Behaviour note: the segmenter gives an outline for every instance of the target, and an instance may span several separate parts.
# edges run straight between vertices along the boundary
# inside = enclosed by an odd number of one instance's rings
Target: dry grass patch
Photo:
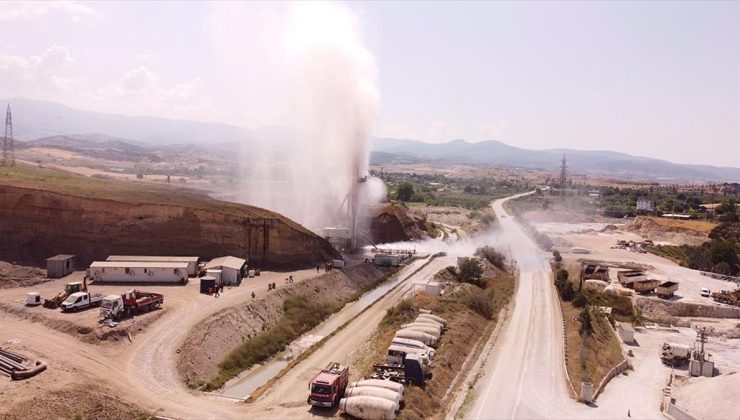
[[[673,228],[687,229],[707,234],[713,230],[718,225],[716,223],[704,220],[679,220],[660,217],[645,216],[645,218],[649,219],[662,226]]]

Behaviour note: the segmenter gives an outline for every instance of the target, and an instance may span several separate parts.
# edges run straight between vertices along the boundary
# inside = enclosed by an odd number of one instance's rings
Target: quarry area
[[[639,2],[440,2],[428,5],[415,2],[84,2],[72,1],[0,3],[0,32],[15,36],[0,46],[0,104],[5,112],[0,177],[0,420],[51,419],[107,419],[196,420],[337,418],[371,420],[607,419],[738,420],[740,415],[740,167],[737,115],[737,49],[720,49],[738,29],[726,7],[740,13],[739,2],[683,2],[676,13],[670,1],[647,7]],[[366,35],[382,53],[376,57],[362,39]],[[721,16],[727,26],[702,26]],[[50,40],[49,50],[26,51]]]

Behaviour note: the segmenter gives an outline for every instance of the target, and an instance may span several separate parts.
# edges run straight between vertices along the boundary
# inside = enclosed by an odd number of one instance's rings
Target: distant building
[[[636,209],[639,211],[653,211],[654,209],[654,205],[653,201],[646,199],[638,199],[636,205]]]

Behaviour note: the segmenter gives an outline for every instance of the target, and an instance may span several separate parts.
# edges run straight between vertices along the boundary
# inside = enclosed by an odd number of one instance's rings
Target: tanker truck
[[[689,360],[691,352],[690,346],[673,343],[664,343],[661,348],[660,356],[662,363],[672,366],[677,366]]]

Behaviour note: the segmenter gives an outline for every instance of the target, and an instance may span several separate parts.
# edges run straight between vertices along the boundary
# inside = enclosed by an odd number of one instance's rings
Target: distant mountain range
[[[58,103],[21,98],[15,98],[7,100],[0,100],[0,104],[10,103],[13,115],[14,136],[20,140],[31,140],[60,135],[101,135],[126,139],[131,142],[149,146],[159,146],[169,144],[203,144],[236,142],[244,140],[251,135],[248,129],[232,125],[150,117],[128,116],[79,110]]]
[[[662,160],[609,151],[586,151],[567,149],[534,150],[515,147],[493,140],[471,143],[461,140],[456,140],[444,143],[432,144],[415,140],[382,138],[374,142],[372,161],[379,164],[387,164],[395,161],[406,162],[428,162],[432,161],[456,163],[482,164],[558,171],[565,154],[569,169],[575,172],[609,176],[621,179],[635,179],[677,183],[704,182],[708,181],[725,182],[740,182],[740,168],[720,167],[701,165],[678,164]]]
[[[8,100],[0,100],[0,104],[10,103],[13,111],[14,135],[18,140],[31,141],[30,145],[55,146],[69,150],[78,151],[100,147],[136,155],[143,155],[167,145],[219,146],[223,148],[230,144],[266,142],[275,147],[286,144],[295,134],[290,128],[276,127],[249,129],[227,124],[148,117],[128,116],[79,110],[58,103],[21,98],[15,98]],[[609,176],[622,179],[649,180],[664,182],[740,182],[740,168],[718,167],[706,165],[688,165],[608,151],[585,151],[565,149],[534,150],[515,147],[494,140],[472,143],[461,140],[432,144],[410,139],[379,138],[374,141],[371,159],[374,163],[385,164],[396,162],[416,163],[425,162],[482,164],[558,171],[563,154],[567,156],[569,169],[574,172]]]

